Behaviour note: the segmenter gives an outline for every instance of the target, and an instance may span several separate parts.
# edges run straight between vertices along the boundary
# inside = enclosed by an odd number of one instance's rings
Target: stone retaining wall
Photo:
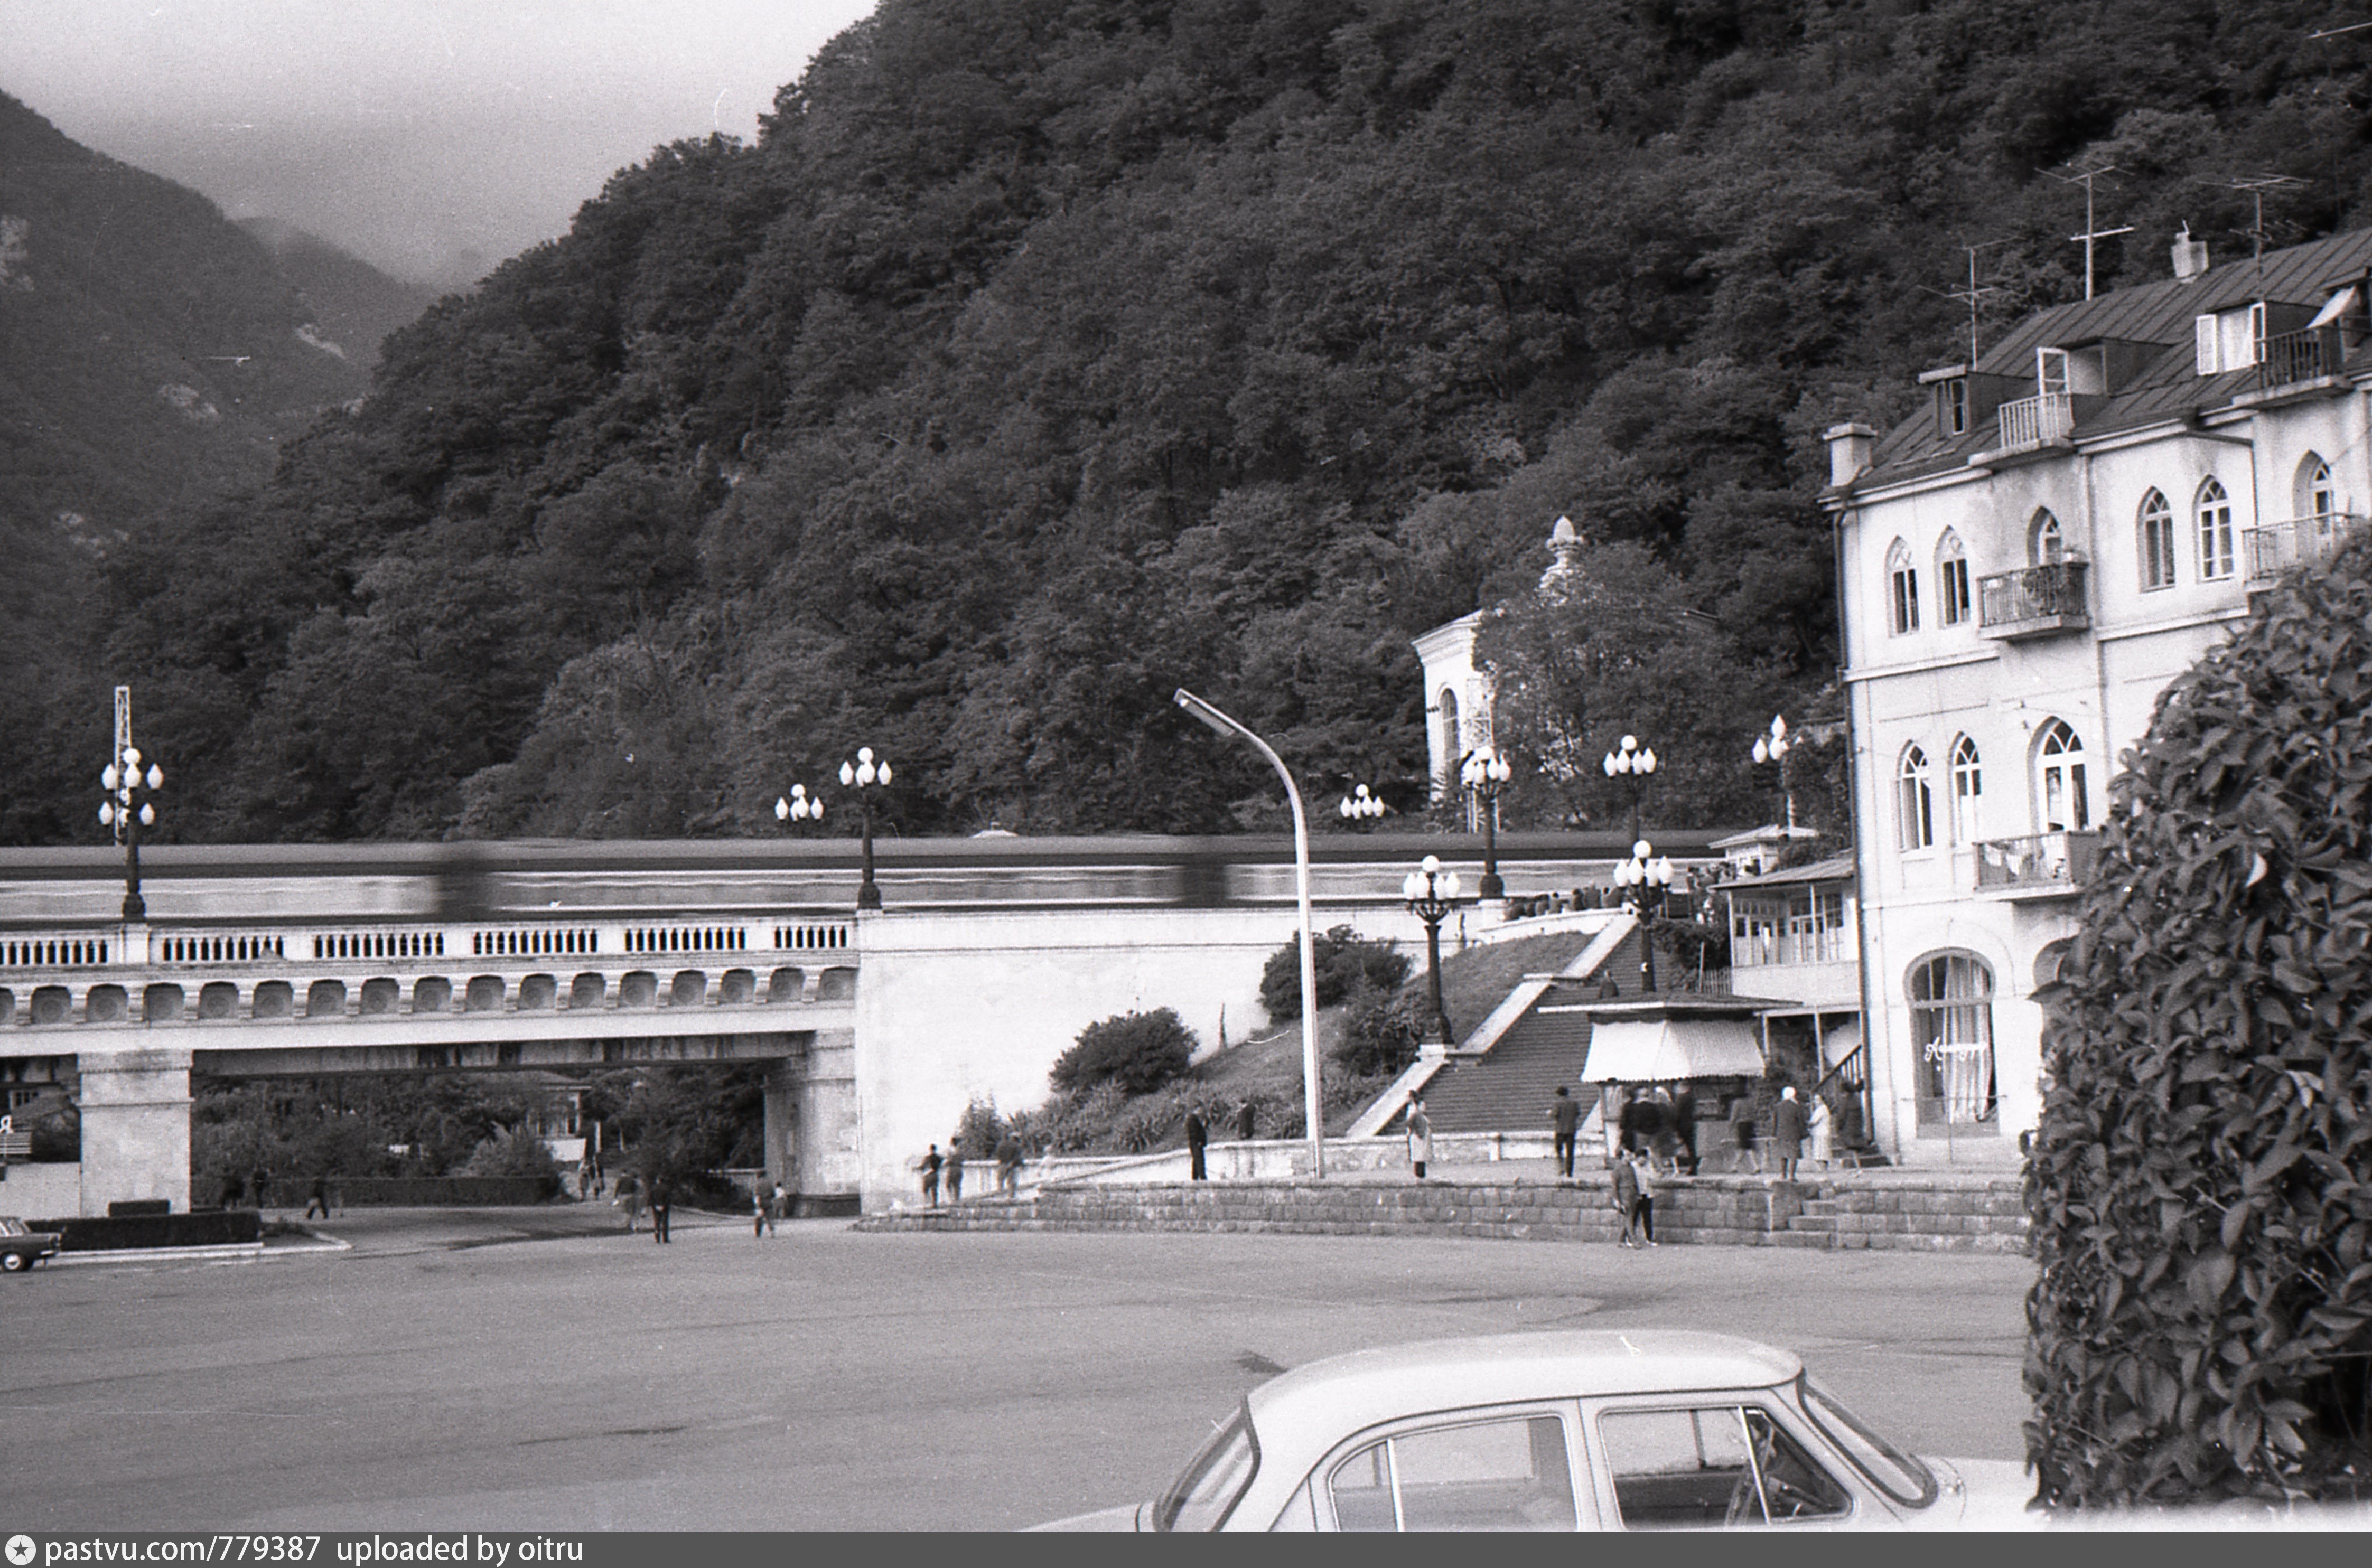
[[[1029,1191],[1012,1202],[990,1197],[952,1208],[897,1211],[865,1217],[859,1230],[1212,1231],[1389,1236],[1416,1235],[1610,1243],[1621,1236],[1608,1178],[1597,1173],[1574,1185],[1532,1181],[1405,1183],[1275,1181],[1142,1184]],[[1662,1182],[1654,1206],[1657,1241],[1681,1244],[2023,1252],[2025,1223],[2015,1179],[1942,1179],[1864,1186],[1855,1178],[1792,1183],[1757,1178],[1703,1177]]]

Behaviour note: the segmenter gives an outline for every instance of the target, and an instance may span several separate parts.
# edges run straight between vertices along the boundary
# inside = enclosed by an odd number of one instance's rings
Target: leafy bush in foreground
[[[2040,1273],[2029,1297],[2027,1447],[2044,1504],[2073,1507],[2238,1497],[2331,1499],[2364,1493],[2372,1465],[2372,551],[2356,546],[2312,578],[2290,579],[2264,596],[2236,636],[2169,688],[2143,745],[2128,755],[2073,951],[2050,992],[2043,1114],[2026,1192]]]

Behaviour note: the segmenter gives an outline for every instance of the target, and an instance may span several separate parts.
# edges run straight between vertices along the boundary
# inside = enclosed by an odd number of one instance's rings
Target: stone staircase
[[[1817,1249],[1959,1251],[2022,1254],[2026,1246],[2027,1225],[2020,1177],[1994,1175],[1924,1176],[1892,1171],[1818,1182],[1817,1195],[1805,1197],[1798,1212],[1767,1235],[1768,1245]]]

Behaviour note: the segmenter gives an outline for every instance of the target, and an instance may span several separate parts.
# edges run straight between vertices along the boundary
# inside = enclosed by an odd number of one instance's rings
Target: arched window
[[[2170,505],[2161,491],[2152,487],[2142,500],[2138,518],[2141,587],[2145,591],[2171,587],[2176,581],[2174,528]]]
[[[2047,509],[2038,509],[2030,522],[2029,535],[2029,563],[2038,565],[2056,563],[2064,558],[2064,547],[2062,526],[2054,515]]]
[[[2335,489],[2330,465],[2317,454],[2310,451],[2299,464],[2295,490],[2295,515],[2303,517],[2326,517],[2337,510]]]
[[[1893,633],[1897,635],[1916,632],[1919,628],[1918,594],[1915,567],[1907,545],[1898,538],[1888,552],[1887,565],[1889,588],[1890,622]]]
[[[1444,781],[1442,792],[1445,796],[1454,790],[1460,759],[1465,751],[1459,724],[1459,708],[1455,690],[1446,685],[1439,693],[1438,704],[1441,769]]]
[[[1948,952],[1924,957],[1912,966],[1907,983],[1919,1085],[1918,1120],[1923,1123],[1978,1124],[1993,1120],[1997,1103],[1991,1025],[1992,970],[1981,958],[1968,953]]]
[[[1952,819],[1955,842],[1965,844],[1977,842],[1981,836],[1982,765],[1978,749],[1972,738],[1965,735],[1958,738],[1949,758],[1952,790]]]
[[[1916,744],[1904,748],[1898,771],[1898,790],[1900,844],[1905,852],[1928,849],[1935,842],[1928,761]]]
[[[2080,739],[2066,723],[2054,718],[2044,727],[2036,749],[2041,823],[2043,831],[2083,830],[2090,827],[2085,763]]]
[[[1939,542],[1937,553],[1939,600],[1939,623],[1946,626],[1962,624],[1970,619],[1971,603],[1969,571],[1964,550],[1955,532],[1948,528]]]
[[[2234,543],[2231,504],[2226,490],[2211,476],[2199,489],[2196,505],[2199,549],[2200,575],[2203,580],[2220,580],[2231,577],[2234,568]]]

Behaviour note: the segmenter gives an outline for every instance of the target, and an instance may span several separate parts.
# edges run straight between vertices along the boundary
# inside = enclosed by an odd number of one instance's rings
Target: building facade
[[[2030,999],[2071,936],[2119,755],[2146,732],[2160,692],[2246,615],[2250,596],[2293,567],[2309,570],[2360,522],[2372,490],[2372,362],[2366,309],[2372,230],[2212,267],[2196,241],[2178,242],[2173,277],[2035,314],[1977,360],[1923,375],[1924,407],[1882,437],[1856,424],[1828,432],[1854,764],[1862,958],[1866,971],[1873,1133],[1905,1164],[2009,1162],[2039,1118],[2041,1009]]]

